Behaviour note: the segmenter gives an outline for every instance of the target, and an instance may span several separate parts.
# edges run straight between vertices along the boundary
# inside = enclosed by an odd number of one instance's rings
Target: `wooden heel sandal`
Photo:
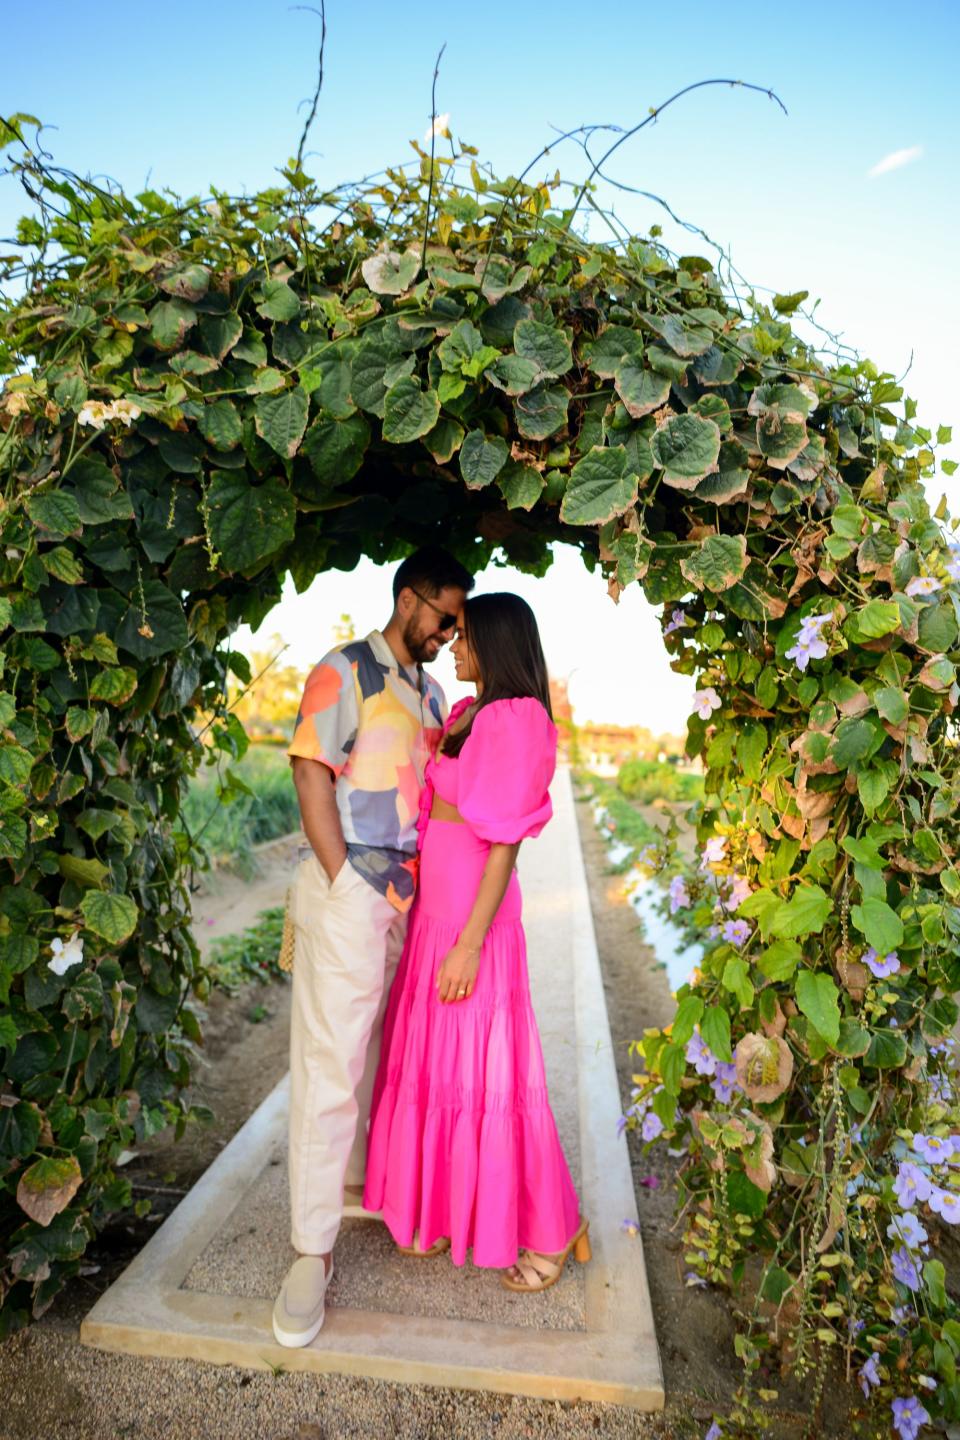
[[[589,1236],[589,1221],[582,1220],[578,1229],[564,1250],[554,1258],[525,1249],[520,1252],[516,1265],[512,1268],[520,1278],[516,1280],[508,1270],[501,1275],[501,1283],[505,1288],[517,1292],[538,1292],[548,1288],[556,1283],[571,1252],[578,1263],[585,1264],[593,1257]]]

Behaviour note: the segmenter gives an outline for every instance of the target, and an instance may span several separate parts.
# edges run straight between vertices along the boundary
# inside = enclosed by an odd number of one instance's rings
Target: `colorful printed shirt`
[[[380,631],[373,630],[365,639],[335,647],[308,674],[288,756],[312,759],[327,765],[336,777],[336,798],[349,860],[354,868],[399,911],[407,911],[415,894],[417,870],[417,820],[426,764],[441,736],[447,706],[440,686],[419,667],[402,668]]]

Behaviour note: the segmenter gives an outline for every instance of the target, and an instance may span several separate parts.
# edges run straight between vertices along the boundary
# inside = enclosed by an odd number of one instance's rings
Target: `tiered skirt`
[[[442,962],[458,939],[472,907],[490,847],[463,823],[430,820],[423,843],[419,891],[386,1014],[380,1065],[374,1089],[364,1207],[380,1211],[397,1244],[427,1248],[440,1237],[450,1237],[453,1263],[462,1265],[472,1247],[474,1264],[485,1267],[512,1266],[521,1247],[554,1254],[564,1248],[580,1223],[578,1201],[548,1101],[541,1044],[530,998],[520,889],[515,871],[482,950],[476,986],[471,997],[445,1004],[437,999],[436,980]]]

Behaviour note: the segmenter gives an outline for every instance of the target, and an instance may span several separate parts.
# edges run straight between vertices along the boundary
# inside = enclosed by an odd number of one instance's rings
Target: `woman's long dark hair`
[[[463,606],[466,637],[483,686],[478,706],[465,729],[444,739],[443,753],[452,757],[459,754],[480,709],[497,700],[530,697],[540,701],[552,719],[548,675],[537,623],[532,609],[521,597],[508,592],[481,595],[467,600]]]

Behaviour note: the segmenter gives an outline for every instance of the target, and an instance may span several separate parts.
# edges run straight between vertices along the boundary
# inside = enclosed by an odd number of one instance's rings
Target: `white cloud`
[[[868,178],[874,178],[907,165],[921,157],[924,149],[920,146],[914,146],[890,152],[868,171]]]

